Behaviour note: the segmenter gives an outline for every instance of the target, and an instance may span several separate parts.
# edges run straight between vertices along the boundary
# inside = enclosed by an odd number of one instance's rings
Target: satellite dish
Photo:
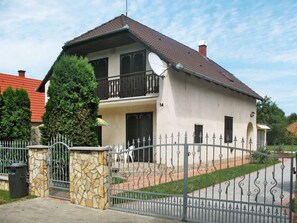
[[[166,65],[165,67],[165,62],[161,60],[159,56],[156,54],[152,52],[151,51],[148,55],[148,59],[150,66],[155,73],[159,76],[160,76],[168,69]]]

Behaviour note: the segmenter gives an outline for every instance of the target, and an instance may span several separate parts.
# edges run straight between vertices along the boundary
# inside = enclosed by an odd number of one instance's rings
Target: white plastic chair
[[[133,145],[129,147],[129,149],[124,152],[124,159],[126,164],[127,162],[127,161],[129,158],[130,157],[133,163],[134,161],[134,152],[135,146]]]
[[[119,159],[121,157],[121,153],[123,150],[123,146],[122,145],[118,145],[114,147],[115,154],[114,155],[115,161],[116,163],[119,155]]]

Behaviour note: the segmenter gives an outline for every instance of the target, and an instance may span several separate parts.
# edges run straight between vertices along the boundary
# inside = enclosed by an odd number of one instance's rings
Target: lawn
[[[282,151],[283,150],[287,152],[291,152],[289,151],[293,150],[291,151],[296,152],[297,150],[297,145],[269,145],[268,144],[267,149],[273,153],[275,149],[276,154],[277,153],[278,153]]]
[[[210,173],[192,177],[188,177],[188,193],[193,191],[202,189],[225,181],[232,180],[237,177],[239,177],[267,167],[279,162],[280,161],[270,161],[264,164],[255,164],[253,163],[235,167],[232,167],[216,171]],[[112,200],[114,204],[120,203],[124,203],[130,200],[130,199],[143,200],[149,199],[160,198],[164,197],[164,194],[179,195],[183,195],[183,179],[174,181],[145,188],[143,188],[138,191],[132,192],[126,192],[120,193],[114,196]],[[149,194],[144,194],[139,191],[147,192]]]
[[[1,190],[0,191],[0,205],[13,202],[18,201],[26,200],[29,199],[36,198],[36,196],[30,195],[20,198],[11,198],[10,195],[9,191]]]

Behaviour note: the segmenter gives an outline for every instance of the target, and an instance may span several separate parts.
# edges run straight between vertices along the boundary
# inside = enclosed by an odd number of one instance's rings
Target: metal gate
[[[176,219],[184,221],[213,222],[258,222],[292,222],[292,204],[294,161],[292,153],[286,154],[282,150],[280,154],[275,150],[269,151],[263,149],[255,151],[252,142],[246,143],[243,139],[238,143],[235,137],[232,143],[224,143],[223,137],[207,136],[198,143],[188,143],[187,135],[183,138],[178,133],[178,137],[168,136],[158,138],[158,144],[151,145],[149,140],[142,140],[142,147],[138,147],[140,139],[131,146],[115,146],[114,150],[109,153],[109,166],[110,174],[109,199],[111,209]],[[133,152],[145,149],[153,149],[153,156],[146,162],[134,162]]]
[[[59,135],[52,139],[49,145],[48,171],[48,178],[49,196],[52,197],[69,200],[70,199],[69,186],[69,149],[72,145],[72,143],[64,137]]]

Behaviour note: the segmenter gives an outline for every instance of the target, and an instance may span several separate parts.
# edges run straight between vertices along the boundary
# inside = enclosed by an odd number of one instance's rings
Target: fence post
[[[69,164],[70,176],[70,202],[76,204],[89,207],[100,209],[104,209],[108,208],[108,192],[107,194],[108,186],[108,167],[107,158],[109,147],[70,147],[70,160]]]
[[[296,175],[297,167],[297,153],[295,153],[295,172],[296,176],[294,177],[296,177],[294,193],[295,202],[294,203],[294,214],[293,218],[294,220],[293,222],[297,222],[297,173]],[[291,161],[292,165],[291,163],[291,169],[292,167],[291,171],[293,171],[293,163],[294,158],[290,158],[292,159]],[[293,173],[291,173],[291,183],[293,184]],[[292,202],[292,193],[291,192],[290,199],[290,203],[291,201]],[[292,205],[293,204],[291,203],[290,206],[291,207]],[[292,190],[293,185],[291,187],[292,191],[293,189]],[[290,209],[289,211],[291,211]],[[290,220],[292,221],[292,219]]]
[[[185,222],[186,222],[187,214],[187,203],[188,185],[188,154],[189,156],[188,151],[187,135],[187,131],[185,134],[184,151],[184,178],[183,182],[184,186],[183,199],[183,210],[182,221]]]
[[[48,187],[48,169],[47,165],[48,153],[48,146],[38,145],[34,145],[36,146],[27,146],[28,150],[28,154],[29,158],[28,162],[29,168],[29,192],[32,196],[33,195],[41,197],[47,197],[49,192]]]

